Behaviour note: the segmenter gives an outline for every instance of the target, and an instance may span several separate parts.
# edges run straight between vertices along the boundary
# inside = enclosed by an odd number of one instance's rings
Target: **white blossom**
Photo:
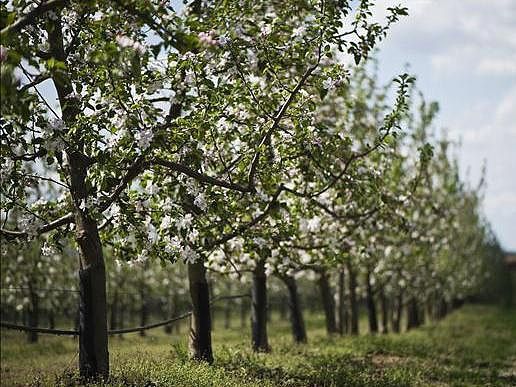
[[[151,128],[147,128],[135,134],[135,139],[136,139],[141,150],[144,150],[148,149],[154,136],[153,132]]]
[[[193,250],[190,246],[186,246],[182,249],[181,253],[181,257],[185,263],[190,264],[192,264],[196,262],[199,258],[199,254]]]
[[[194,201],[194,205],[201,209],[203,211],[205,211],[207,207],[207,204],[206,199],[203,193],[199,193],[195,198]]]
[[[193,218],[192,214],[188,213],[183,217],[177,220],[175,224],[177,229],[180,231],[183,229],[186,229],[190,227],[192,223],[193,219]]]

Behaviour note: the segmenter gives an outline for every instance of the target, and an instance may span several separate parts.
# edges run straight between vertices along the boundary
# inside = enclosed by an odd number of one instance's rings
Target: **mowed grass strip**
[[[309,343],[305,345],[293,345],[287,320],[273,317],[269,325],[270,340],[273,350],[270,354],[255,354],[250,349],[249,327],[243,328],[235,320],[233,329],[223,329],[221,320],[217,320],[213,335],[216,362],[211,366],[192,362],[188,360],[184,325],[180,334],[167,335],[160,329],[152,331],[145,337],[134,334],[125,335],[123,339],[116,337],[110,339],[111,375],[110,381],[89,384],[93,386],[368,386],[516,386],[516,311],[487,306],[467,305],[451,314],[444,320],[407,333],[370,336],[366,334],[356,337],[326,337],[321,316],[307,316]],[[77,369],[77,339],[41,335],[39,344],[27,344],[23,334],[2,330],[1,361],[1,386],[72,386],[78,384]]]

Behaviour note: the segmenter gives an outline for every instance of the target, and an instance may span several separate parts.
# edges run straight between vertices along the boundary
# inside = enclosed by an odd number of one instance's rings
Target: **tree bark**
[[[393,311],[392,318],[392,326],[393,332],[398,333],[400,333],[401,329],[401,320],[403,305],[403,295],[401,291],[400,290],[396,298],[395,310]]]
[[[412,328],[416,328],[420,325],[419,316],[419,309],[416,298],[411,298],[407,306],[407,330],[414,329]]]
[[[148,311],[148,307],[144,283],[142,282],[140,285],[140,308],[139,312],[140,318],[140,326],[145,326],[147,323]],[[147,336],[146,335],[146,330],[142,330],[138,332],[141,337]]]
[[[189,345],[190,357],[194,360],[205,361],[211,364],[213,361],[213,357],[211,335],[211,319],[209,293],[209,289],[206,277],[206,271],[203,261],[199,261],[194,263],[188,264],[188,274],[192,307],[192,312],[189,337]]]
[[[344,267],[341,267],[339,271],[338,292],[338,331],[340,335],[347,333],[349,328],[348,319],[349,318],[345,298],[345,274]]]
[[[174,302],[172,294],[171,295],[169,290],[168,296],[167,294],[166,301],[164,306],[165,314],[165,319],[168,319],[173,317],[175,313],[174,311],[175,307],[175,302]],[[164,331],[167,335],[172,333],[172,324],[169,324],[164,326]]]
[[[51,329],[55,329],[55,311],[54,307],[51,307],[51,308],[48,312],[49,328]]]
[[[228,299],[225,303],[224,308],[224,328],[226,329],[230,329],[231,327],[231,312],[233,304],[232,300]],[[227,294],[230,295],[231,293],[231,282],[227,281],[226,286]]]
[[[383,288],[381,288],[380,293],[381,312],[382,326],[381,333],[383,334],[387,334],[389,330],[388,327],[389,302],[385,294],[385,292]]]
[[[440,297],[436,309],[436,318],[439,320],[443,319],[447,314],[448,312],[448,306],[446,300],[443,298],[445,297]]]
[[[378,323],[376,307],[373,291],[370,278],[370,272],[368,269],[365,276],[366,286],[366,301],[368,313],[369,329],[371,334],[375,334],[378,333]]]
[[[331,335],[332,334],[337,333],[337,329],[335,311],[335,305],[333,293],[329,281],[329,275],[325,270],[321,270],[318,282],[326,321],[326,325],[327,333]]]
[[[88,186],[86,182],[88,169],[92,161],[82,153],[84,146],[81,131],[77,131],[73,136],[72,146],[66,150],[69,165],[70,185],[70,193],[74,207],[75,223],[75,238],[79,246],[81,267],[79,273],[80,300],[79,305],[80,316],[79,320],[79,367],[81,377],[88,378],[107,377],[109,373],[109,363],[107,323],[106,276],[102,247],[96,222],[89,214],[84,205],[88,196],[94,193],[88,191]],[[74,91],[70,75],[64,70],[59,72],[59,76],[53,76],[53,80],[61,106],[63,120],[68,127],[72,127],[76,122],[80,112],[78,104],[68,101],[67,96]],[[47,29],[50,52],[54,58],[66,64],[67,58],[64,47],[60,10],[56,10],[58,16]]]
[[[350,309],[351,313],[350,320],[350,333],[353,335],[359,335],[359,327],[358,320],[359,322],[357,296],[356,292],[357,284],[356,274],[351,264],[348,261],[347,266],[349,277],[349,289]]]
[[[291,325],[294,342],[299,343],[307,343],[307,338],[304,320],[296,281],[294,277],[284,275],[286,276],[281,277],[286,286],[288,290],[289,299],[288,303],[290,314]]]
[[[29,290],[30,304],[28,312],[28,325],[31,327],[38,327],[39,321],[39,298],[37,294],[34,290],[31,282],[29,282]],[[38,340],[38,332],[28,332],[28,343],[36,343]]]
[[[267,328],[267,293],[265,267],[265,260],[262,259],[258,261],[253,273],[252,296],[252,312],[251,316],[252,334],[252,346],[254,351],[263,352],[270,352],[270,347],[268,343]]]

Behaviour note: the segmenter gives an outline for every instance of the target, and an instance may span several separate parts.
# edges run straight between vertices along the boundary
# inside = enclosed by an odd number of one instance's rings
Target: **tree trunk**
[[[224,328],[226,329],[230,329],[231,327],[231,312],[233,304],[232,300],[228,299],[225,303],[224,310]],[[226,286],[227,294],[230,295],[231,293],[231,282],[227,281]]]
[[[79,361],[80,375],[85,378],[107,377],[109,373],[109,360],[107,326],[106,295],[105,283],[106,279],[104,264],[92,264],[80,270],[79,275],[80,286],[79,347]]]
[[[345,276],[344,267],[341,267],[339,271],[338,290],[338,331],[340,335],[347,333],[349,328],[348,323],[348,318],[349,318],[346,304],[345,299]]]
[[[211,331],[215,331],[215,322],[216,314],[217,304],[214,304],[214,305],[210,307],[210,313],[211,321],[210,323],[211,327]],[[208,294],[212,295],[214,294],[213,287],[213,281],[210,275],[209,279],[207,276],[208,290]]]
[[[140,308],[139,312],[140,320],[139,322],[140,326],[145,326],[147,323],[148,311],[147,296],[146,298],[145,286],[142,282],[140,285]],[[146,336],[146,331],[144,330],[140,330],[138,334],[142,337]]]
[[[335,314],[335,305],[333,293],[329,281],[329,274],[324,270],[320,272],[320,276],[318,282],[324,311],[325,315],[327,333],[332,334],[337,333],[336,319]]]
[[[369,329],[371,334],[375,334],[378,333],[378,324],[376,308],[376,304],[375,304],[373,291],[370,279],[370,272],[368,269],[365,276],[366,284],[366,301],[368,313]]]
[[[359,322],[357,296],[356,292],[357,284],[356,274],[352,266],[348,262],[347,267],[349,275],[349,289],[350,309],[351,313],[350,320],[350,333],[353,335],[359,335],[359,327],[358,320]]]
[[[39,298],[37,294],[33,289],[32,282],[29,282],[29,290],[30,304],[28,312],[28,325],[31,327],[38,327],[39,321]],[[38,340],[38,333],[32,331],[28,333],[28,343],[36,343]]]
[[[438,320],[442,319],[447,315],[448,311],[448,306],[444,297],[440,297],[436,309],[436,317]]]
[[[75,238],[81,254],[80,260],[81,264],[79,275],[80,298],[79,305],[80,314],[79,331],[79,367],[81,377],[88,378],[107,377],[109,373],[109,363],[107,321],[106,277],[102,247],[96,222],[89,214],[89,210],[84,207],[89,195],[97,193],[89,192],[86,180],[91,160],[83,152],[84,144],[80,128],[72,136],[72,145],[66,151],[69,165],[70,191],[72,202],[74,206],[75,224]],[[59,76],[52,77],[58,96],[62,113],[62,119],[69,128],[75,125],[81,108],[67,98],[74,90],[71,78],[66,69],[59,72]],[[47,30],[50,53],[56,59],[66,64],[67,56],[64,46],[60,10],[56,8],[57,18],[48,24]]]
[[[415,298],[411,298],[407,306],[407,330],[414,329],[412,328],[416,328],[420,325],[419,316],[419,310],[418,306],[417,301]]]
[[[48,312],[49,328],[51,329],[55,329],[55,310],[52,306],[51,308]]]
[[[386,296],[383,287],[380,291],[381,314],[382,322],[382,328],[381,333],[383,334],[387,334],[388,332],[388,323],[389,305],[387,297]]]
[[[189,339],[189,345],[190,357],[194,360],[205,361],[211,364],[213,361],[213,357],[211,335],[211,319],[209,293],[209,289],[206,277],[206,270],[204,266],[204,262],[202,260],[194,263],[188,264],[188,274],[192,307],[192,312]]]
[[[258,260],[256,267],[253,271],[252,298],[252,313],[251,317],[252,333],[252,346],[254,351],[265,352],[271,351],[270,350],[267,333],[267,295],[265,267],[265,260]]]
[[[403,304],[403,295],[401,290],[400,290],[396,298],[396,302],[395,309],[393,312],[392,326],[393,332],[398,333],[400,333],[401,329],[401,320]]]
[[[294,277],[284,275],[281,278],[287,287],[288,291],[289,299],[288,304],[290,312],[290,316],[292,331],[294,342],[299,343],[307,343],[307,338],[304,320],[296,281]]]
[[[166,298],[166,304],[164,305],[165,315],[165,319],[168,319],[174,317],[175,311],[175,302],[172,295],[169,291],[169,293]],[[164,326],[164,332],[169,335],[172,333],[172,325],[174,324],[169,324]]]

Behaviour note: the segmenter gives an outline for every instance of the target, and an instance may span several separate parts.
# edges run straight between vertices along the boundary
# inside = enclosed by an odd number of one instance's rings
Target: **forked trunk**
[[[211,335],[211,319],[209,293],[209,289],[206,277],[206,270],[202,261],[199,261],[194,263],[188,264],[188,274],[192,307],[192,311],[189,338],[189,345],[190,357],[194,360],[205,361],[211,364],[213,361],[213,357]]]
[[[270,350],[267,333],[267,290],[266,285],[265,262],[264,260],[259,260],[253,272],[252,297],[252,313],[251,317],[252,333],[252,346],[254,351],[265,352],[271,351]]]
[[[294,342],[299,343],[307,343],[307,338],[304,320],[298,292],[297,284],[295,278],[290,276],[282,276],[281,278],[287,287],[288,291],[289,298],[288,303],[290,314],[291,325]]]

